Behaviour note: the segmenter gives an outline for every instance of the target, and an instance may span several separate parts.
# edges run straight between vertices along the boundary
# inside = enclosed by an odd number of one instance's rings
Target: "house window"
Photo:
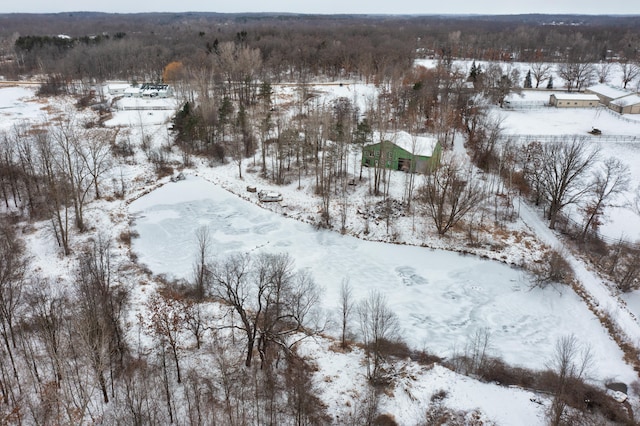
[[[374,155],[372,151],[370,151],[367,153],[368,157],[373,157]]]
[[[388,152],[387,154],[387,158],[391,159],[392,157],[392,152]]]
[[[579,103],[575,102],[574,101],[574,105],[577,105]]]
[[[378,150],[375,151],[375,156],[378,157],[379,157],[380,153],[380,151]]]

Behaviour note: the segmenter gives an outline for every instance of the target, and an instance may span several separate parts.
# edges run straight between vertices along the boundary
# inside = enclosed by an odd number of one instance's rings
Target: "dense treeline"
[[[632,17],[596,17],[538,16],[532,15],[505,17],[400,17],[268,15],[228,15],[197,13],[181,14],[143,14],[121,15],[76,13],[53,15],[0,15],[2,48],[1,74],[13,76],[35,73],[64,71],[70,78],[110,79],[159,78],[163,65],[176,60],[192,64],[204,63],[220,43],[232,41],[261,52],[264,75],[276,81],[297,78],[305,74],[339,77],[357,76],[385,78],[406,67],[416,56],[461,57],[490,60],[565,61],[567,54],[580,61],[592,61],[636,58],[640,35]],[[59,34],[68,35],[71,39],[56,39]],[[60,54],[59,43],[69,48]]]

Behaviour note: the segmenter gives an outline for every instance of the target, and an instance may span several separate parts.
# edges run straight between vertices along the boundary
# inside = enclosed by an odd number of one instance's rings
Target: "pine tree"
[[[530,69],[526,75],[524,83],[524,88],[532,88],[532,83],[531,72]]]
[[[469,76],[469,80],[475,82],[476,82],[478,74],[479,74],[479,69],[476,65],[475,59],[472,63]]]
[[[547,88],[548,89],[553,89],[553,78],[554,77],[550,76],[548,81]]]

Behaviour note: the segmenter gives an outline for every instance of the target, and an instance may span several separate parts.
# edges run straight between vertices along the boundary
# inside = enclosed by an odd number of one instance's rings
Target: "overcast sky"
[[[142,12],[175,12],[196,11],[229,13],[246,12],[282,12],[335,14],[344,13],[385,14],[509,14],[532,13],[554,14],[558,13],[579,14],[627,14],[640,15],[640,0],[618,0],[613,2],[604,0],[544,0],[534,1],[512,0],[443,0],[439,1],[411,0],[237,0],[156,0],[150,1],[110,0],[95,2],[83,0],[19,0],[1,2],[0,13],[22,12],[27,13],[48,13],[78,11],[93,11],[123,13]]]

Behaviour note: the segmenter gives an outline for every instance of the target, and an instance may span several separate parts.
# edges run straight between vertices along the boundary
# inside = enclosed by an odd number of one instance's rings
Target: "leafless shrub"
[[[385,413],[379,415],[374,419],[373,424],[375,426],[397,426],[398,424],[395,420],[395,418],[390,414]]]
[[[425,420],[423,424],[438,426],[444,425],[451,426],[463,426],[468,424],[465,420],[465,413],[461,411],[457,411],[445,406],[441,399],[431,404],[425,414]]]
[[[534,372],[526,369],[510,366],[500,359],[491,357],[487,359],[481,368],[477,370],[476,374],[486,382],[498,383],[505,386],[514,385],[526,388],[530,388],[534,387],[539,377],[539,373]]]
[[[118,237],[118,241],[124,244],[130,248],[131,244],[132,239],[137,238],[139,237],[139,233],[137,231],[133,230],[125,230],[120,233]]]
[[[168,159],[167,159],[165,151],[162,149],[156,149],[148,151],[148,159],[153,165],[158,178],[168,176],[173,174],[173,167],[169,165]]]
[[[573,269],[566,259],[566,253],[562,250],[548,250],[543,256],[540,262],[536,262],[530,266],[530,270],[534,275],[532,287],[544,288],[551,284],[570,284],[574,277]]]

